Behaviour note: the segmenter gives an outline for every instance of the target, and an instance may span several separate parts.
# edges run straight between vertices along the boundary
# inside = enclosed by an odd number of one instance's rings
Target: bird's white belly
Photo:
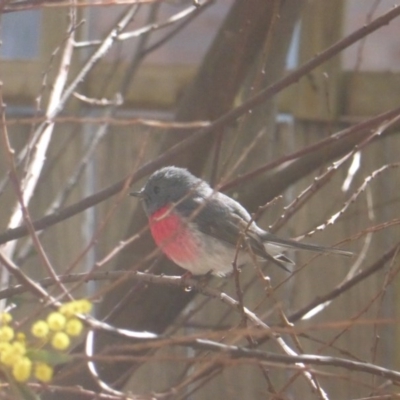
[[[196,241],[199,247],[198,250],[198,257],[194,260],[183,262],[178,262],[174,260],[181,267],[189,271],[194,275],[203,275],[212,272],[212,275],[223,276],[233,271],[233,265],[236,255],[236,248],[232,246],[200,232],[196,233]],[[249,261],[248,255],[242,251],[240,251],[236,261],[238,267]]]

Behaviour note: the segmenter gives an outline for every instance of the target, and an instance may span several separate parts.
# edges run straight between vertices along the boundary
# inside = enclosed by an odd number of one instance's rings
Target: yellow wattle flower
[[[53,312],[48,315],[47,319],[47,323],[50,329],[51,330],[56,331],[60,331],[65,328],[64,327],[66,322],[66,318],[64,315],[59,312]]]
[[[79,336],[81,333],[83,329],[83,323],[77,318],[72,318],[66,322],[65,331],[69,336]]]
[[[13,342],[6,348],[2,351],[0,355],[0,362],[7,366],[11,366],[13,365],[20,359],[24,356],[26,352],[26,348],[24,343],[19,342]]]
[[[35,378],[42,382],[46,383],[50,381],[52,381],[51,380],[53,376],[53,368],[50,366],[44,363],[36,363],[34,370],[34,374]]]
[[[10,342],[14,337],[14,329],[7,325],[5,326],[0,327],[0,342]]]
[[[32,325],[31,332],[33,336],[37,338],[42,338],[40,339],[47,337],[48,334],[50,329],[48,324],[46,321],[42,320],[38,320]]]
[[[31,374],[32,366],[32,362],[29,358],[25,357],[20,357],[14,364],[12,370],[12,374],[17,381],[22,382],[28,380]]]
[[[68,348],[70,344],[70,339],[68,335],[64,332],[60,331],[55,333],[51,340],[51,343],[52,347],[58,350],[64,350]]]
[[[2,312],[4,313],[0,313],[0,323],[5,325],[9,324],[12,320],[12,316],[11,314],[7,312]]]

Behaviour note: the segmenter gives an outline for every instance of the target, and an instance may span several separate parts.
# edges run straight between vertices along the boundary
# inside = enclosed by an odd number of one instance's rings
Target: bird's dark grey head
[[[133,192],[130,194],[139,197],[143,200],[143,204],[147,215],[151,215],[158,210],[171,203],[176,203],[184,197],[196,196],[203,192],[206,196],[211,189],[208,184],[195,176],[185,169],[172,166],[168,166],[158,170],[151,175],[142,190],[138,192]]]

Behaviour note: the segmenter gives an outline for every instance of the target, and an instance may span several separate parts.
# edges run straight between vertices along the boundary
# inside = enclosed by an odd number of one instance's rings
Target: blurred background
[[[128,196],[131,187],[139,189],[148,174],[163,165],[181,165],[242,202],[264,227],[280,235],[353,251],[353,259],[304,253],[288,254],[296,263],[290,275],[268,264],[261,270],[249,265],[238,277],[243,295],[243,304],[273,329],[285,327],[291,331],[282,337],[298,353],[338,357],[395,370],[400,369],[398,331],[399,306],[397,296],[399,261],[399,126],[396,119],[400,113],[400,12],[392,0],[284,0],[123,1],[71,1],[13,0],[2,3],[0,59],[3,101],[6,105],[2,136],[10,139],[24,200],[33,221],[43,221],[37,229],[43,249],[58,275],[86,273],[91,277],[67,285],[72,296],[94,299],[95,317],[117,327],[169,335],[172,339],[151,350],[141,350],[133,343],[100,331],[95,336],[95,354],[105,356],[97,364],[99,378],[94,379],[84,362],[76,361],[60,368],[53,382],[40,390],[43,399],[87,399],[97,395],[151,399],[385,399],[400,397],[396,382],[348,368],[309,365],[322,389],[314,390],[295,364],[282,364],[248,358],[236,359],[189,347],[173,347],[173,338],[209,338],[218,342],[283,354],[282,348],[272,339],[258,339],[267,333],[240,314],[237,309],[194,289],[141,281],[129,275],[119,279],[99,279],[96,272],[141,270],[157,275],[181,275],[185,272],[155,251],[139,201]],[[3,140],[0,158],[0,247],[26,275],[38,281],[49,276],[29,235],[10,230],[25,224],[9,174],[10,164]],[[31,312],[43,311],[43,305],[29,292],[1,299],[3,308],[13,303],[22,328]],[[234,275],[225,279],[213,278],[208,287],[240,299]],[[2,290],[17,282],[2,268]],[[67,215],[61,221],[41,220],[48,216]],[[73,354],[82,354],[82,343],[76,343]],[[117,392],[99,387],[99,380],[114,388]],[[301,72],[300,68],[313,59],[316,64]],[[71,392],[79,385],[88,392]],[[47,288],[54,295],[60,295],[56,287]],[[243,109],[229,118],[229,111]],[[344,46],[331,49],[340,40]]]

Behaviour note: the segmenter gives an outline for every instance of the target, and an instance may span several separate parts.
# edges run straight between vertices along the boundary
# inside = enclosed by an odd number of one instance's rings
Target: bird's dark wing
[[[274,245],[283,249],[307,250],[315,252],[336,254],[346,256],[352,256],[353,252],[345,251],[340,249],[313,244],[304,243],[289,239],[283,239],[267,231],[262,230],[254,222],[248,227],[251,217],[247,210],[237,202],[231,198],[219,192],[215,194],[216,202],[226,208],[231,217],[235,215],[235,220],[234,224],[240,232],[244,232],[246,229],[246,238],[248,238],[249,243],[256,255],[269,259],[270,259],[270,255],[267,251],[265,247],[266,244]],[[278,259],[285,262],[294,263],[284,255],[279,255]],[[278,260],[276,256],[274,260]]]
[[[235,248],[238,244],[243,233],[245,233],[240,248],[245,249],[250,247],[253,254],[263,259],[271,261],[280,267],[288,271],[282,262],[275,258],[266,251],[263,241],[259,235],[254,223],[251,223],[251,217],[249,213],[235,201],[221,193],[215,193],[206,199],[194,197],[185,201],[184,205],[184,209],[178,205],[178,209],[190,220],[191,216],[195,219],[199,230],[203,233],[222,241],[230,245]]]

